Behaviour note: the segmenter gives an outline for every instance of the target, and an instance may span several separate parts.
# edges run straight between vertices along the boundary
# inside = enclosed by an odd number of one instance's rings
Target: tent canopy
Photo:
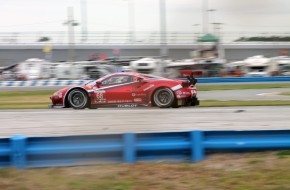
[[[218,37],[217,37],[214,35],[209,33],[207,34],[206,34],[202,36],[198,39],[198,42],[218,42],[219,41]]]

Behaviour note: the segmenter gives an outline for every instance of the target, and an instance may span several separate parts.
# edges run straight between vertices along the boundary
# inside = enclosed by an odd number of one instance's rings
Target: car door
[[[101,98],[105,99],[106,103],[109,104],[120,104],[133,103],[132,96],[132,91],[134,83],[133,78],[133,76],[127,75],[113,75],[103,80],[100,85],[100,92],[99,96],[103,96]],[[97,97],[98,99],[98,95],[97,93]]]
[[[132,94],[133,102],[139,104],[147,104],[150,100],[152,98],[148,97],[150,96],[150,91],[153,87],[154,89],[154,84],[153,84],[148,80],[146,80],[146,78],[139,77],[135,77],[135,81],[136,81],[133,86],[132,90]]]

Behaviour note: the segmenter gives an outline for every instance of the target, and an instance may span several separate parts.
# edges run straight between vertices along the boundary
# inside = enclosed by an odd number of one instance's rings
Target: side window
[[[133,82],[133,78],[132,76],[120,75],[116,75],[118,76],[113,76],[107,79],[103,80],[101,85],[103,86],[112,85],[121,84],[126,83]]]

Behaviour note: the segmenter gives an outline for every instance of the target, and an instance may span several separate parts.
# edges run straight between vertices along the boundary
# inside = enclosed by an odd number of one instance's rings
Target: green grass
[[[6,92],[0,92],[0,109],[35,109],[39,108],[40,109],[47,108],[49,104],[51,104],[49,97],[56,91],[46,90],[44,91],[26,91]]]
[[[290,156],[285,156],[282,160],[278,152],[258,152],[260,153],[228,154],[221,154],[209,155],[206,160],[196,163],[170,163],[160,162],[125,164],[102,165],[79,167],[41,168],[35,169],[17,170],[10,168],[0,169],[0,189],[7,190],[22,189],[31,190],[29,189],[56,190],[111,190],[146,190],[150,189],[159,190],[190,189],[194,190],[207,189],[223,190],[227,189],[236,190],[271,190],[290,189]]]
[[[51,96],[55,91],[56,93],[56,90],[41,90],[37,91],[14,91],[0,92],[0,98],[5,97],[14,97],[29,96],[34,97],[43,96],[47,97]]]

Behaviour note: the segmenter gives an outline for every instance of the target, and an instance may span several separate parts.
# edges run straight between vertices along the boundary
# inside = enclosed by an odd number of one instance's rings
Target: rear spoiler
[[[186,77],[188,79],[189,83],[188,85],[191,86],[189,85],[194,85],[199,81],[193,76],[193,72],[192,71],[191,75]]]

